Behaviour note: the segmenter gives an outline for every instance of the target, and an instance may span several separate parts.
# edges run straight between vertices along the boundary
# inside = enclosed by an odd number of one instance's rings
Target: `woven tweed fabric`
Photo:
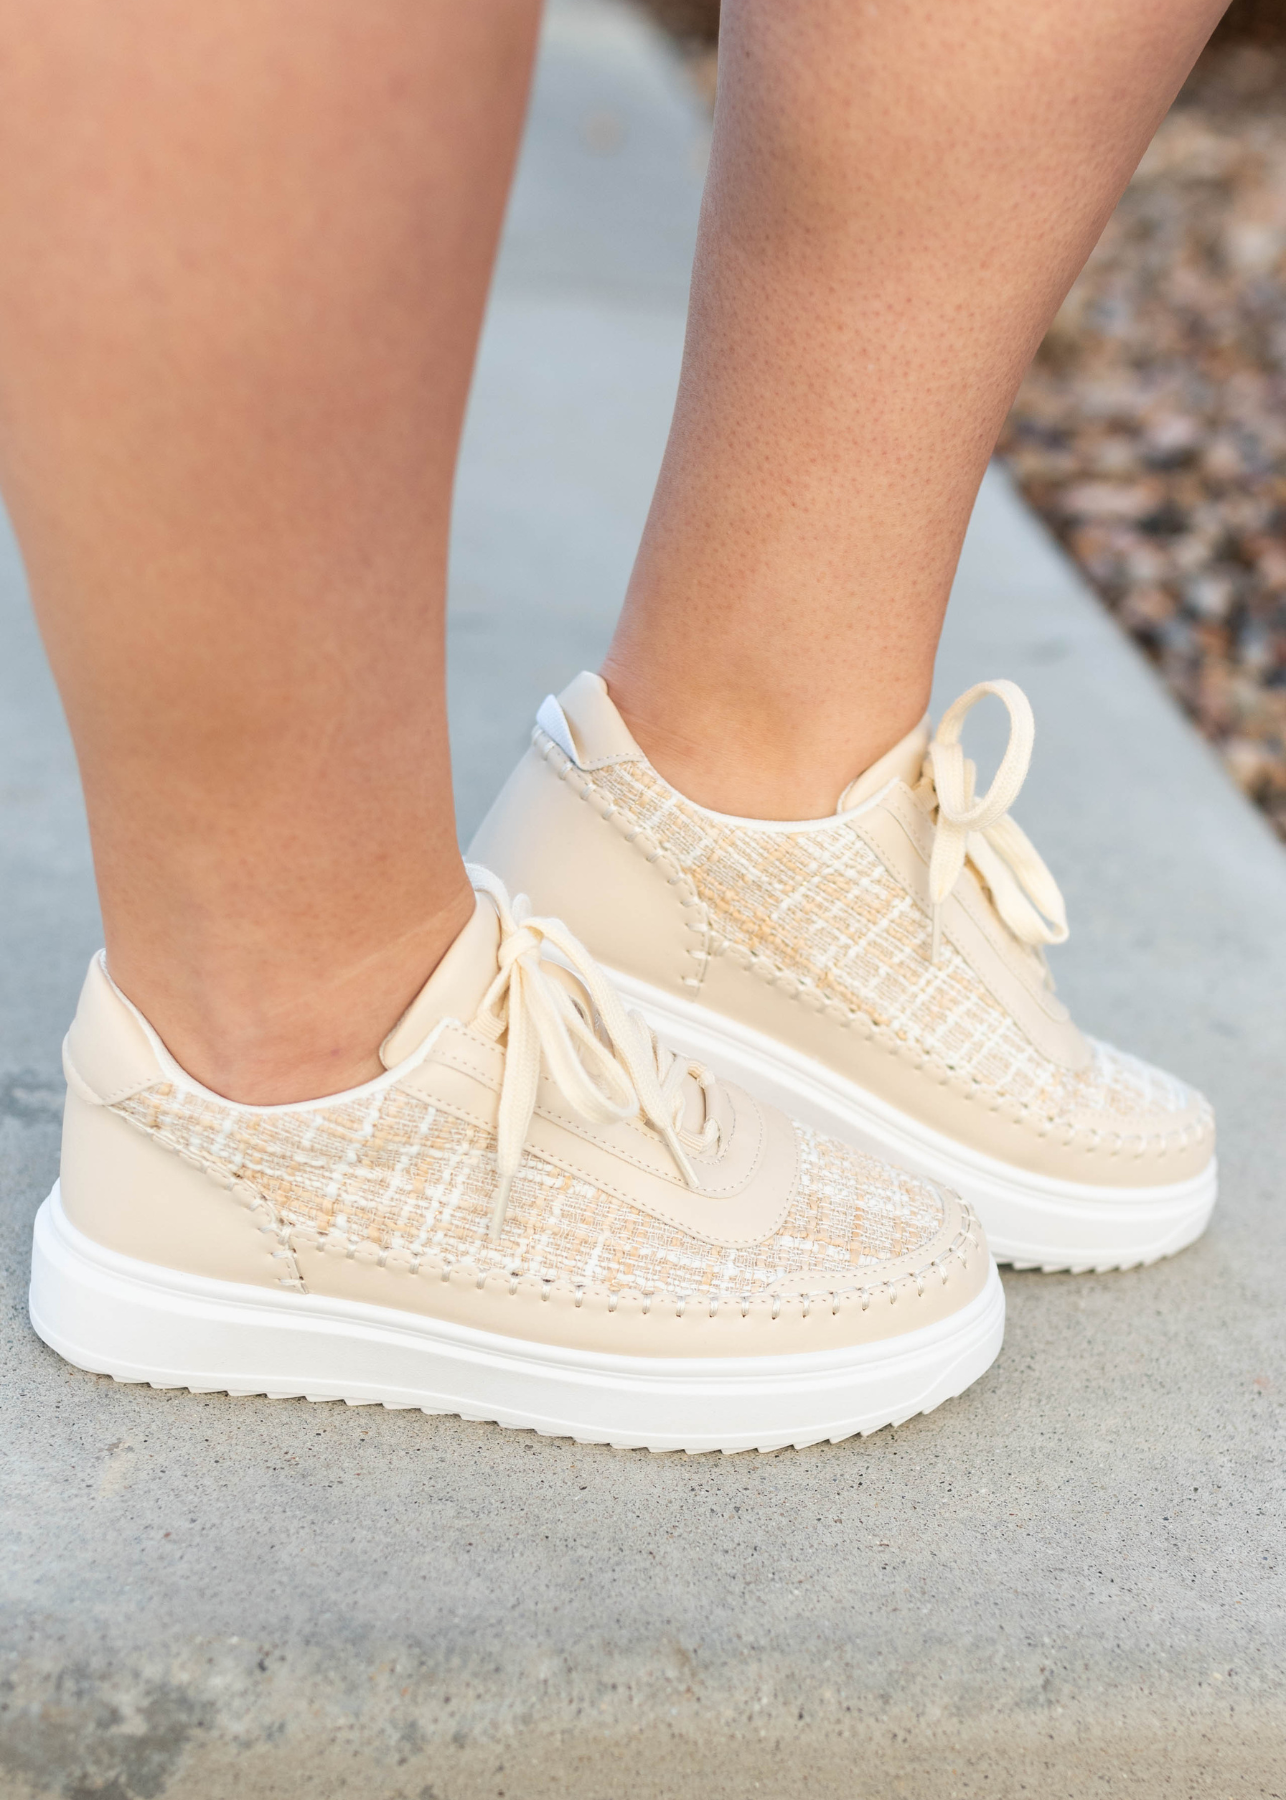
[[[168,1146],[194,1157],[213,1175],[252,1183],[272,1204],[283,1223],[481,1268],[501,1268],[577,1285],[729,1298],[785,1284],[789,1291],[848,1289],[880,1281],[879,1265],[913,1252],[939,1231],[943,1205],[931,1185],[798,1125],[798,1172],[793,1200],[780,1230],[772,1239],[744,1249],[710,1245],[528,1153],[515,1180],[499,1245],[487,1238],[496,1177],[493,1134],[447,1114],[423,1097],[395,1086],[330,1106],[257,1112],[234,1107],[201,1093],[162,1082],[118,1104],[116,1110]]]
[[[1106,1045],[1095,1043],[1093,1062],[1081,1072],[1068,1071],[1040,1053],[948,940],[936,964],[929,961],[930,922],[925,911],[890,873],[852,825],[840,819],[797,831],[755,828],[713,819],[680,796],[644,762],[632,761],[596,770],[594,782],[650,834],[693,881],[717,935],[733,946],[769,960],[883,1027],[1001,1100],[1011,1100],[1043,1119],[1106,1132],[1163,1131],[1198,1098],[1174,1078]]]

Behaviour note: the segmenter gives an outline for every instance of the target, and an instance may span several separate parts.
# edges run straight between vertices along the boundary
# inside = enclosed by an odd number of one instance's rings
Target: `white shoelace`
[[[510,898],[502,882],[488,870],[468,864],[472,885],[493,899],[500,919],[499,969],[472,1023],[494,1040],[508,1033],[498,1118],[497,1143],[498,1177],[489,1232],[493,1239],[499,1236],[535,1109],[542,1064],[573,1111],[588,1124],[605,1124],[642,1115],[662,1136],[689,1188],[699,1186],[686,1150],[707,1151],[718,1141],[718,1126],[713,1116],[714,1077],[702,1066],[662,1046],[639,1013],[628,1011],[612,984],[575,936],[558,919],[532,916],[526,895]],[[689,1075],[702,1086],[706,1117],[700,1133],[684,1130],[685,1083]],[[545,944],[556,951],[584,991],[588,1005],[584,1009],[542,956]],[[592,1008],[601,1029],[596,1033],[588,1009]]]
[[[929,872],[932,931],[930,961],[937,963],[941,949],[941,910],[954,889],[968,857],[988,887],[999,916],[1020,941],[1035,948],[1064,942],[1069,936],[1064,899],[1048,868],[1017,823],[1007,816],[1028,772],[1035,732],[1031,706],[1022,690],[1009,679],[979,683],[957,699],[944,715],[929,746],[927,762],[938,800],[938,816]],[[1011,727],[1006,751],[990,788],[981,798],[975,798],[976,765],[964,755],[959,741],[966,715],[988,693],[1001,699],[1009,712]]]

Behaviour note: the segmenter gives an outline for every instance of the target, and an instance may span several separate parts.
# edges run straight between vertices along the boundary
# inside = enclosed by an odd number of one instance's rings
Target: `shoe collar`
[[[556,697],[548,695],[537,713],[536,723],[577,767],[589,773],[615,765],[637,763],[653,768],[614,704],[602,676],[584,670]],[[762,820],[718,813],[683,796],[685,803],[704,816],[723,824],[772,832],[793,831],[830,825],[836,818],[866,810],[897,780],[913,788],[919,780],[929,741],[928,716],[849,785],[841,796],[834,815],[805,820]],[[651,770],[658,780],[665,781],[655,769]]]

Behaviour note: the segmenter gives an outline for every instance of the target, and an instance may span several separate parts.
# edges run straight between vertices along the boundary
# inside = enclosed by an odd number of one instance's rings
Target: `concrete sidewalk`
[[[1282,1582],[1286,1080],[1286,856],[996,475],[979,502],[942,655],[942,699],[989,673],[1018,678],[1038,710],[1037,762],[1017,809],[1067,892],[1074,939],[1056,961],[1060,987],[1089,1028],[1167,1062],[1211,1092],[1220,1112],[1225,1195],[1207,1239],[1172,1262],[1122,1276],[1005,1276],[1011,1315],[1004,1353],[986,1379],[938,1413],[863,1441],[761,1458],[663,1458],[596,1450],[420,1415],[135,1390],[72,1371],[34,1340],[24,1319],[30,1222],[57,1169],[58,1044],[98,931],[74,766],[8,542],[0,554],[0,1209],[3,1615],[0,1621],[0,1800],[331,1800],[694,1796],[1015,1797],[1286,1795],[1286,1639]],[[563,0],[551,16],[529,138],[470,418],[453,574],[452,711],[462,829],[467,834],[522,744],[541,696],[602,653],[648,498],[674,388],[706,127],[675,63],[641,25],[603,0]]]

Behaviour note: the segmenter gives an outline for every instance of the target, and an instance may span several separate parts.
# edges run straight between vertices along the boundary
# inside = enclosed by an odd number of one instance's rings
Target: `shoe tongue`
[[[850,811],[876,793],[891,780],[900,779],[909,787],[917,785],[929,741],[929,723],[927,717],[848,786],[841,795],[836,810],[837,814]]]
[[[486,894],[477,893],[474,916],[457,937],[413,1001],[380,1046],[379,1057],[385,1069],[393,1068],[416,1050],[442,1018],[455,1018],[467,1024],[475,1015],[485,993],[497,974],[500,924],[494,904]]]

